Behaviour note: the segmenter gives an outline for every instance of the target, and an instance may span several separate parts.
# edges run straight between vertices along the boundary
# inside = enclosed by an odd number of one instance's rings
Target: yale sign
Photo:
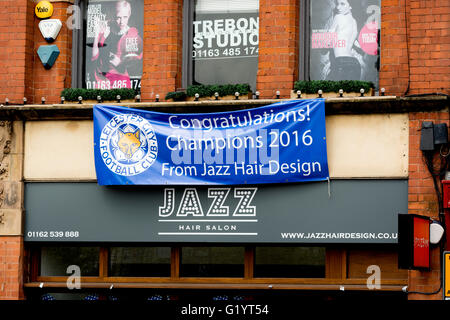
[[[53,5],[48,1],[41,1],[36,5],[35,9],[35,13],[38,18],[43,19],[49,18],[52,16],[53,12]]]

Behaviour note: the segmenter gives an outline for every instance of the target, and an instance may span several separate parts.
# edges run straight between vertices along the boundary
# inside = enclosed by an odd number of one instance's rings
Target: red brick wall
[[[422,93],[439,92],[450,93],[450,2],[446,0],[425,1],[421,0],[409,0],[411,16],[409,20],[410,33],[410,89],[411,93]]]
[[[2,1],[2,6],[8,8],[8,14],[5,14],[0,21],[0,54],[0,103],[4,102],[7,97],[11,103],[22,103],[22,99],[25,94],[25,88],[30,85],[29,81],[26,77],[30,64],[30,53],[29,46],[32,39],[33,32],[32,27],[32,17],[28,14],[31,6],[34,8],[32,1],[26,0],[20,0],[16,1],[8,0]]]
[[[262,98],[275,98],[276,93],[279,89],[282,98],[290,98],[290,92],[293,88],[294,81],[298,80],[299,33],[299,2],[295,0],[260,0],[260,9],[259,14],[260,18],[259,51],[257,81],[257,89],[260,93]]]
[[[22,0],[20,1],[6,1],[12,4],[3,4],[11,10],[0,22],[0,58],[0,76],[2,80],[0,84],[0,102],[3,103],[7,97],[11,104],[23,104],[23,97],[27,97],[28,103],[40,103],[42,95],[46,98],[48,103],[58,103],[61,90],[65,87],[70,86],[71,68],[71,37],[72,31],[68,29],[65,23],[67,18],[66,9],[71,3],[65,2],[53,2],[54,12],[52,18],[60,19],[64,23],[57,40],[53,43],[59,47],[60,54],[51,70],[45,70],[37,54],[38,46],[48,44],[43,38],[38,27],[39,20],[34,14],[35,2],[30,0]]]
[[[408,46],[406,42],[407,38],[406,23],[406,18],[408,15],[409,8],[405,6],[406,0],[383,0],[381,3],[381,20],[380,59],[380,65],[379,84],[380,88],[385,87],[387,95],[403,95],[406,91],[408,87],[408,57],[407,50]]]
[[[168,0],[166,1],[144,1],[144,44],[143,73],[141,87],[142,99],[145,101],[154,101],[157,93],[163,101],[167,92],[177,91],[175,90],[181,86],[182,52],[182,26],[183,0]]]
[[[447,110],[446,112],[435,112],[431,113],[423,112],[409,114],[410,121],[409,124],[409,169],[408,212],[411,214],[425,215],[437,219],[439,211],[438,203],[432,179],[430,174],[423,159],[420,147],[420,129],[423,121],[432,121],[435,123],[445,123],[449,124],[449,114]],[[428,292],[435,292],[439,287],[441,270],[439,249],[434,247],[431,251],[431,269],[429,272],[417,271],[409,271],[409,291]],[[418,299],[422,300],[429,299],[442,299],[442,289],[441,292],[434,295],[410,294],[408,299]],[[439,150],[436,150],[434,159],[435,169],[439,168]]]
[[[381,58],[380,87],[385,87],[388,94],[398,95],[441,92],[449,94],[450,90],[450,3],[445,0],[428,1],[418,0],[383,0],[381,12]],[[63,27],[56,43],[62,52],[51,70],[44,70],[36,52],[39,45],[46,44],[37,27],[39,20],[34,15],[35,2],[30,0],[21,0],[17,1],[5,0],[5,5],[12,9],[0,22],[0,46],[5,49],[0,51],[0,103],[7,97],[14,103],[21,103],[24,96],[31,102],[39,103],[42,96],[50,103],[59,101],[60,91],[71,84],[71,33],[65,23],[67,19],[66,8],[71,3],[64,1],[54,3],[54,18],[62,19]],[[282,97],[288,97],[294,81],[298,79],[299,31],[299,0],[260,0],[260,35],[259,68],[257,78],[257,88],[263,97],[274,97],[276,91],[280,89]],[[182,62],[182,0],[175,0],[156,2],[146,0],[144,10],[144,67],[142,85],[143,100],[152,101],[157,93],[163,98],[167,92],[176,90],[181,84]]]
[[[25,33],[26,37],[26,41],[24,50],[25,54],[25,75],[17,74],[16,77],[24,77],[25,81],[25,85],[24,92],[19,98],[22,104],[24,95],[28,101],[33,101],[34,97],[34,81],[33,77],[34,59],[35,54],[34,49],[34,27],[35,29],[34,20],[35,15],[34,12],[36,3],[32,1],[28,0],[26,8],[26,14],[27,20]],[[22,47],[18,50],[23,50]]]
[[[382,0],[381,15],[381,56],[380,87],[385,87],[387,94],[397,95],[431,93],[450,93],[450,2],[445,0],[428,1],[418,0]]]
[[[23,241],[22,237],[16,236],[4,237],[0,237],[0,300],[13,300],[24,299],[23,286]]]

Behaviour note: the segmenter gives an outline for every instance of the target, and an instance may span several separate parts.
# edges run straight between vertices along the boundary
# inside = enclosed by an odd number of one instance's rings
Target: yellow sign
[[[446,300],[450,300],[450,251],[446,251],[445,253],[444,251],[444,265],[443,269],[444,275],[443,273],[444,289],[444,299]]]
[[[49,18],[52,16],[53,12],[53,5],[48,1],[41,1],[36,5],[35,9],[35,13],[38,18],[43,19]]]

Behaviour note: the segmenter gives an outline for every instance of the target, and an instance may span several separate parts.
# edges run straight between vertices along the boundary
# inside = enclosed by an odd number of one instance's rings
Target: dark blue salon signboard
[[[324,99],[286,101],[258,108],[229,112],[194,114],[172,114],[147,111],[117,106],[95,105],[94,110],[94,142],[96,174],[99,185],[219,185],[256,184],[319,181],[327,180],[329,176],[327,160]]]
[[[408,211],[408,181],[404,179],[365,180],[361,179],[345,180],[340,179],[327,182],[233,186],[101,186],[96,183],[51,182],[25,183],[25,242],[85,242],[176,243],[259,243],[292,244],[358,243],[363,244],[397,243],[398,214]]]

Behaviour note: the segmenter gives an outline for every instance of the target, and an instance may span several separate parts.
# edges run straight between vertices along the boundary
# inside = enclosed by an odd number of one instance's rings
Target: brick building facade
[[[408,160],[408,212],[437,218],[439,208],[432,180],[420,151],[420,128],[423,121],[449,124],[448,95],[450,91],[450,2],[441,0],[432,1],[414,0],[381,0],[380,61],[379,88],[385,88],[387,96],[395,96],[393,106],[400,97],[411,95],[425,99],[426,108],[419,105],[424,100],[410,102],[394,107],[408,115],[409,132],[408,152],[405,156]],[[10,8],[8,13],[0,23],[0,44],[3,49],[0,53],[0,103],[9,100],[9,105],[21,105],[25,97],[28,103],[42,109],[41,98],[45,97],[47,105],[59,104],[61,91],[72,86],[72,32],[65,23],[73,15],[69,9],[74,1],[51,1],[54,7],[53,18],[63,21],[63,26],[55,43],[61,52],[51,70],[45,70],[36,53],[39,46],[45,44],[38,27],[39,20],[34,13],[36,2],[29,0],[11,1],[4,1],[4,6]],[[2,170],[1,178],[0,225],[0,299],[25,299],[24,287],[31,257],[27,252],[23,239],[24,183],[23,160],[26,156],[23,146],[25,123],[30,116],[14,117],[5,110],[2,114],[0,149]],[[289,98],[294,82],[299,79],[301,18],[299,1],[289,0],[259,0],[259,50],[256,88],[264,99],[274,99],[276,91],[280,91],[282,99]],[[153,104],[158,93],[162,98],[167,93],[182,87],[183,57],[183,1],[175,0],[159,2],[144,0],[143,47],[144,52],[141,88],[142,103]],[[407,281],[410,292],[434,292],[439,288],[441,276],[440,253],[439,248],[432,248],[432,266],[430,271],[408,271]],[[433,295],[409,294],[408,299],[442,299],[442,290]],[[18,115],[22,112],[18,106],[14,110]],[[411,107],[411,111],[402,109],[405,105]],[[426,94],[432,96],[427,101]]]

